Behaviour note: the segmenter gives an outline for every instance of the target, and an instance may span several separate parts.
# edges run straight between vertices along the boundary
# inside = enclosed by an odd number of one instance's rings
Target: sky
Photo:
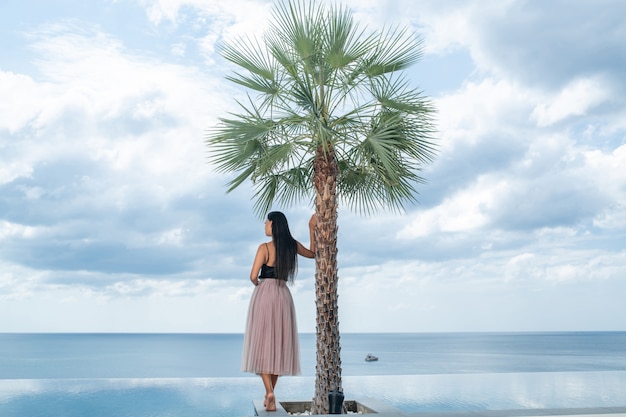
[[[250,185],[226,194],[227,175],[215,172],[207,159],[206,132],[235,108],[235,99],[246,93],[224,78],[234,69],[217,54],[220,43],[241,36],[262,37],[274,4],[264,0],[0,0],[0,332],[243,332],[252,286],[248,277],[257,246],[267,240],[262,220],[255,214]],[[405,74],[436,106],[437,158],[421,172],[428,182],[418,186],[418,205],[407,205],[405,213],[381,212],[366,217],[339,207],[339,316],[341,332],[605,331],[626,329],[626,76],[626,3],[620,0],[476,1],[438,0],[345,0],[359,25],[376,31],[388,26],[407,28],[423,39],[423,58]],[[315,332],[314,263],[302,257],[293,293],[300,332]],[[314,209],[305,200],[294,207],[273,207],[286,213],[294,236],[308,245],[307,222]]]

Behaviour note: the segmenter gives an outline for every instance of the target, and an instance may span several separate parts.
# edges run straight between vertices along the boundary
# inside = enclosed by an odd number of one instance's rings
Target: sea
[[[626,407],[626,332],[531,332],[525,333],[483,333],[341,334],[342,380],[345,399],[382,401],[404,412],[436,412],[549,408]],[[252,400],[262,400],[264,393],[260,378],[240,371],[243,334],[15,334],[0,334],[0,417],[198,417],[202,416],[243,417],[255,415]],[[308,401],[313,397],[315,380],[315,334],[300,334],[302,376],[280,378],[276,390],[277,401]],[[363,359],[369,353],[378,357],[379,361],[367,362]]]

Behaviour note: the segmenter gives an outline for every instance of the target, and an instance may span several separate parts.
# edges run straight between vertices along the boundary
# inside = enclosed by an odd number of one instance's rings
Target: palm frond
[[[236,83],[242,86],[256,91],[262,93],[269,95],[276,95],[279,91],[275,82],[262,77],[254,76],[256,75],[247,76],[237,73],[232,73],[234,74],[224,77],[229,81]]]
[[[380,129],[384,124],[394,126],[394,131],[398,136],[402,145],[401,151],[423,163],[431,162],[436,155],[437,149],[432,139],[435,133],[432,116],[435,111],[433,105],[422,96],[421,92],[409,88],[407,81],[401,77],[392,77],[385,79],[379,79],[371,81],[372,93],[380,105],[380,113],[375,117]]]
[[[339,5],[335,5],[329,16],[327,21],[328,29],[325,33],[325,43],[327,51],[326,56],[326,61],[329,66],[334,69],[344,69],[348,66],[367,54],[373,45],[373,37],[366,37],[364,29],[359,29],[354,22],[352,15],[348,9]]]
[[[296,56],[302,69],[311,74],[315,67],[321,50],[319,41],[321,26],[317,23],[323,20],[323,10],[315,5],[315,2],[289,2],[287,3],[279,3],[273,15],[274,21],[270,26],[269,33],[271,33],[274,40],[273,44],[275,48],[281,45],[287,48],[290,52]]]
[[[368,215],[385,208],[389,208],[393,211],[400,212],[404,211],[404,202],[415,202],[415,197],[411,190],[410,184],[393,185],[380,181],[379,175],[374,171],[362,166],[352,166],[348,161],[339,161],[341,172],[338,183],[338,194],[344,203],[357,212]],[[410,178],[403,178],[402,182],[409,182]]]
[[[264,118],[258,107],[250,100],[250,107],[248,108],[239,103],[240,107],[244,110],[242,114],[232,114],[230,119],[224,118],[219,118],[219,124],[209,131],[207,142],[215,151],[211,153],[210,158],[211,161],[221,165],[229,160],[237,161],[249,158],[256,147],[250,146],[263,140],[272,129],[274,125],[273,121]],[[237,156],[237,152],[245,151],[243,155]]]
[[[266,80],[273,81],[275,77],[272,63],[269,56],[265,53],[266,47],[258,42],[258,40],[252,40],[248,38],[240,38],[237,42],[230,44],[225,44],[220,48],[220,52],[223,57],[234,64]]]
[[[400,71],[409,67],[418,61],[422,54],[421,48],[422,42],[421,38],[416,38],[405,29],[396,29],[394,28],[380,34],[379,42],[366,61],[367,65],[364,72],[371,78],[376,77],[392,72]]]
[[[256,191],[254,195],[255,199],[254,210],[258,215],[262,215],[268,211],[274,203],[285,205],[291,205],[304,198],[312,198],[313,191],[310,186],[312,171],[312,164],[310,163],[297,167],[293,167],[284,171],[265,176],[254,183]]]

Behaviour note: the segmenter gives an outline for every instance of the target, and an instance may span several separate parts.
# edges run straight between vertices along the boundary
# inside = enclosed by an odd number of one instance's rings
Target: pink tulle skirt
[[[264,279],[254,289],[250,302],[244,339],[241,371],[259,374],[288,375],[297,375],[301,374],[298,337],[295,308],[291,294],[286,281],[277,279]]]

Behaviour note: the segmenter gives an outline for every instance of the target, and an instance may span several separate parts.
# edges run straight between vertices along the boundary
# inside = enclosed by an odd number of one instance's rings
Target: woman
[[[315,216],[309,220],[310,244],[308,249],[292,237],[285,214],[276,211],[269,213],[265,225],[265,234],[272,237],[270,242],[259,244],[249,278],[255,286],[250,302],[244,339],[242,363],[242,371],[260,374],[266,391],[264,404],[267,411],[276,411],[276,404],[274,391],[279,375],[300,375],[299,349],[295,307],[287,283],[292,284],[297,270],[297,254],[312,259],[315,255],[314,241]]]

